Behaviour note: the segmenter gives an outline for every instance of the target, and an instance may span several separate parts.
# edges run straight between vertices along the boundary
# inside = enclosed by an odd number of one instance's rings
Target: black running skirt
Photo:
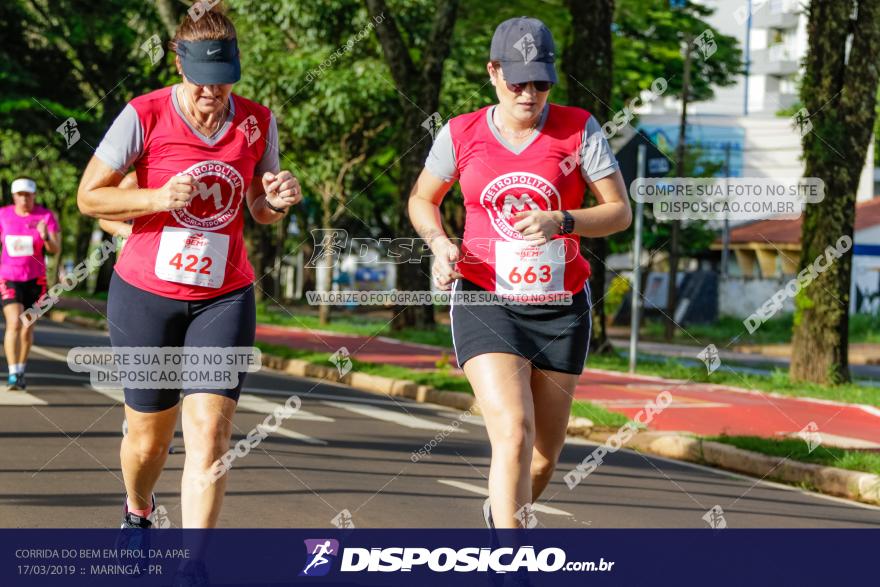
[[[530,361],[535,367],[546,370],[575,374],[580,374],[583,370],[588,351],[591,332],[591,302],[589,286],[585,285],[584,289],[572,296],[572,303],[567,305],[521,304],[467,305],[453,303],[450,311],[453,342],[459,366],[463,366],[470,358],[487,353],[504,353],[520,355]],[[455,291],[481,291],[478,286],[467,280],[461,279],[454,284]]]

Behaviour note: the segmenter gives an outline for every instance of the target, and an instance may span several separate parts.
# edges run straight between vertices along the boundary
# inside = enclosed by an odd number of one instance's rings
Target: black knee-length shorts
[[[589,286],[585,285],[584,289],[573,295],[571,305],[519,304],[470,305],[455,304],[454,297],[450,312],[453,342],[459,366],[463,366],[470,358],[487,353],[505,353],[519,355],[530,361],[535,367],[546,370],[575,374],[579,374],[583,371],[588,352],[591,333],[591,302]],[[460,278],[454,285],[455,291],[481,291],[480,287],[469,281]]]

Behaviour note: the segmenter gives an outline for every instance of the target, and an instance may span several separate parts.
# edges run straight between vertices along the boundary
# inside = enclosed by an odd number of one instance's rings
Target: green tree
[[[108,0],[99,4],[82,0],[11,0],[0,4],[0,75],[4,88],[0,101],[0,124],[5,130],[2,141],[8,175],[32,175],[41,180],[41,196],[61,217],[65,256],[78,260],[85,258],[95,221],[79,214],[75,205],[78,176],[110,122],[130,97],[161,85],[162,69],[141,46],[163,31],[152,6],[139,0]],[[75,123],[80,139],[69,146],[56,129],[70,117]]]
[[[343,228],[352,236],[388,236],[387,202],[383,192],[373,188],[373,179],[381,174],[377,169],[388,156],[395,93],[392,86],[379,82],[385,67],[372,31],[376,25],[359,2],[332,2],[255,4],[236,0],[232,5],[242,47],[245,74],[238,90],[272,108],[278,121],[282,168],[290,169],[298,176],[305,196],[304,204],[296,208],[290,220],[298,223],[302,236],[290,240],[287,229],[273,232],[251,225],[248,229],[251,256],[258,275],[258,292],[273,299],[277,295],[280,258],[310,244],[307,235],[314,228]],[[329,320],[329,306],[321,306],[321,321]],[[332,260],[323,270],[332,272]]]
[[[621,0],[617,17],[620,57],[628,69],[622,69],[623,62],[616,64],[622,75],[621,89],[638,92],[647,88],[654,78],[666,79],[667,88],[665,95],[681,98],[682,106],[680,128],[676,158],[676,174],[684,176],[687,145],[687,108],[689,103],[711,99],[714,95],[714,87],[731,85],[742,70],[742,57],[735,38],[721,34],[703,19],[714,13],[714,9],[686,0],[679,3],[673,8],[668,0]],[[667,323],[665,332],[667,340],[672,340],[676,326],[674,318],[677,301],[677,275],[682,238],[680,221],[672,220],[670,233]]]
[[[808,206],[804,214],[800,267],[806,268],[830,246],[835,246],[841,237],[853,237],[856,193],[874,122],[878,80],[877,56],[880,51],[880,0],[813,0],[808,9],[808,48],[801,99],[807,111],[802,124],[805,176],[824,180],[826,196],[822,202]],[[828,383],[847,382],[850,378],[848,363],[848,331],[852,252],[850,249],[797,295],[792,344],[791,379]]]
[[[613,29],[614,85],[613,106],[617,112],[625,103],[651,87],[653,80],[659,77],[666,79],[668,87],[663,96],[681,98],[683,87],[684,52],[682,48],[688,38],[699,39],[697,46],[692,47],[696,57],[693,61],[692,77],[688,95],[691,102],[711,100],[714,96],[714,88],[732,85],[743,70],[743,55],[735,37],[722,34],[705,20],[714,13],[715,9],[689,0],[680,8],[671,9],[669,0],[617,0]]]
[[[449,53],[458,7],[458,0],[437,0],[431,13],[417,15],[403,10],[393,15],[384,0],[364,0],[371,16],[376,22],[376,35],[380,43],[395,87],[399,94],[400,120],[398,148],[400,152],[400,181],[393,214],[393,227],[397,236],[416,237],[408,218],[407,202],[430,147],[430,136],[422,125],[438,111],[444,63]],[[422,308],[411,306],[396,311],[393,327],[434,325],[433,306]],[[426,289],[428,271],[425,264],[406,263],[401,265],[398,276],[400,289],[408,290]]]

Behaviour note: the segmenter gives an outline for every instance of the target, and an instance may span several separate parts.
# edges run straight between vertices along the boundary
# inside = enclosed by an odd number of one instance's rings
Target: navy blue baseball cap
[[[537,19],[528,17],[517,17],[502,22],[496,29],[491,42],[490,61],[497,61],[501,63],[505,80],[513,85],[537,81],[558,82],[555,66],[555,44],[551,33],[544,23]]]
[[[176,53],[180,56],[183,73],[189,80],[196,84],[205,85],[234,84],[241,79],[241,70],[237,40],[233,38],[228,40],[177,41]]]

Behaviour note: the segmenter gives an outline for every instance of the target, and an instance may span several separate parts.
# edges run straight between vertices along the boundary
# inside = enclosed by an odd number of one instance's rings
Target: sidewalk
[[[685,431],[703,435],[749,435],[772,437],[796,434],[813,422],[826,444],[844,447],[880,449],[880,408],[839,403],[816,399],[787,397],[708,384],[678,382],[655,377],[586,369],[582,375],[576,388],[575,397],[633,417],[662,391],[668,391],[673,397],[672,403],[652,420],[648,429],[659,431]],[[257,325],[257,341],[319,352],[333,353],[345,346],[351,357],[361,361],[396,365],[413,369],[435,369],[438,361],[448,361],[455,369],[456,363],[451,349],[402,342],[384,337],[369,337],[262,324]],[[104,312],[103,304],[65,299],[62,307]],[[693,357],[692,350],[686,347],[680,350]]]

